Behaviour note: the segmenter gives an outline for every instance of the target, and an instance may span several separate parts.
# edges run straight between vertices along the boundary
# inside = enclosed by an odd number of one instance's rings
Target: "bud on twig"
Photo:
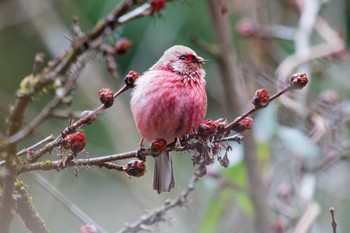
[[[198,135],[203,138],[206,138],[215,134],[216,132],[218,123],[213,121],[214,120],[208,119],[207,119],[200,124],[198,128]]]
[[[129,176],[140,177],[144,175],[146,171],[146,166],[144,161],[138,160],[133,160],[129,162],[128,163],[124,169],[124,170]]]
[[[253,103],[255,107],[261,109],[259,108],[264,108],[268,106],[270,100],[269,99],[269,93],[267,89],[260,89],[255,92],[255,95],[252,103]]]
[[[77,133],[70,134],[65,137],[63,143],[62,141],[62,146],[66,149],[68,150],[69,149],[75,154],[79,153],[80,152],[84,149],[86,142],[86,137],[84,133],[82,132],[75,132]]]
[[[105,108],[108,108],[112,106],[114,102],[114,98],[113,93],[109,88],[103,88],[98,91],[98,95],[102,104],[104,104]]]
[[[308,77],[307,77],[306,73],[296,73],[298,74],[294,74],[291,78],[291,85],[292,89],[294,89],[299,90],[303,88],[307,85],[308,81]]]
[[[125,82],[128,87],[131,88],[135,87],[135,84],[134,84],[136,80],[140,75],[138,72],[132,70],[126,75],[125,80]]]
[[[152,155],[158,155],[162,152],[166,150],[167,143],[165,139],[156,139],[151,142],[151,149]]]
[[[243,119],[239,122],[239,123],[233,126],[232,129],[233,130],[239,133],[244,131],[247,130],[251,129],[253,124],[253,119],[251,117],[247,117]]]

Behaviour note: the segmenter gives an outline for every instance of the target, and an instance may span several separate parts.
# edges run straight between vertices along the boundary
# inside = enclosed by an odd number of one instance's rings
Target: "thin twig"
[[[336,231],[337,226],[337,222],[335,216],[335,211],[334,207],[331,207],[329,210],[331,214],[331,224],[333,232],[333,233],[337,233],[337,229]]]
[[[198,169],[197,169],[194,174],[189,181],[188,186],[185,190],[182,191],[180,195],[176,198],[170,201],[166,201],[163,205],[143,215],[135,222],[131,224],[126,223],[124,228],[117,232],[120,233],[135,233],[141,231],[150,231],[149,226],[153,225],[157,223],[166,221],[165,214],[171,209],[178,207],[182,207],[187,205],[189,201],[189,195],[193,192],[194,188],[200,177]]]
[[[133,158],[137,158],[138,153],[137,149],[133,151],[112,155],[101,156],[94,158],[75,159],[65,164],[65,167],[76,166],[91,166],[108,167],[108,163],[107,165],[103,164],[109,162],[114,161],[121,160]],[[63,168],[64,167],[60,167],[62,163],[62,160],[56,160],[54,161],[46,161],[38,162],[26,165],[19,169],[18,173],[22,173],[30,171],[39,170],[51,170]]]
[[[27,148],[22,149],[22,150],[15,155],[20,156],[26,153],[27,151],[32,150],[37,147],[42,145],[43,144],[51,141],[55,139],[54,135],[52,134],[42,140],[38,142]]]

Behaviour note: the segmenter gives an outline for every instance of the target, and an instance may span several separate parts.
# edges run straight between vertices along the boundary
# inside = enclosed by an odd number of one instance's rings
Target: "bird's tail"
[[[170,153],[168,152],[162,152],[159,156],[155,157],[154,177],[153,182],[153,190],[157,190],[158,194],[162,193],[163,192],[170,192],[175,186],[173,171],[172,158]]]

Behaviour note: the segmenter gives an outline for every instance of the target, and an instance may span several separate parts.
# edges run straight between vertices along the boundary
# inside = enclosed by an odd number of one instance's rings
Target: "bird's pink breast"
[[[137,127],[142,137],[149,141],[159,138],[163,138],[169,142],[188,133],[193,132],[203,120],[206,113],[207,99],[205,89],[205,83],[203,78],[193,81],[184,80],[183,77],[172,72],[161,71],[155,72],[148,72],[141,76],[137,83],[131,99],[131,107]]]

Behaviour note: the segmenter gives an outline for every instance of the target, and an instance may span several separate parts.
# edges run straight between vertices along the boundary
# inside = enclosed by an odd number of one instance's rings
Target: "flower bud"
[[[306,73],[296,73],[298,74],[294,74],[291,78],[291,83],[292,89],[294,89],[299,90],[303,88],[307,85],[308,81],[308,77],[307,77]]]
[[[132,47],[133,43],[130,39],[126,38],[120,38],[115,44],[115,49],[116,53],[122,55],[120,54],[124,54],[127,53],[130,49]]]
[[[253,119],[249,117],[245,117],[247,118],[242,119],[239,123],[232,127],[232,131],[233,130],[239,133],[244,131],[247,130],[251,129],[253,124]]]
[[[80,152],[84,149],[86,142],[86,137],[84,133],[82,132],[75,132],[77,133],[70,134],[66,136],[62,142],[62,146],[66,149],[70,149],[75,154]]]
[[[216,132],[218,123],[213,121],[214,120],[208,119],[207,119],[200,124],[198,128],[198,135],[201,137],[206,138],[215,134]]]
[[[167,0],[149,0],[149,1],[151,8],[151,14],[152,14],[155,12],[161,13],[159,12],[165,7],[166,1]]]
[[[166,140],[162,139],[156,139],[151,142],[151,151],[153,155],[158,155],[162,152],[166,150],[167,143]]]
[[[140,75],[139,73],[132,70],[126,75],[124,82],[125,80],[126,85],[130,88],[136,87],[135,86],[135,84],[134,84],[136,80]]]
[[[260,89],[255,92],[255,95],[252,102],[256,108],[266,108],[269,103],[269,93],[267,89]]]
[[[114,96],[112,91],[108,88],[103,88],[98,91],[98,95],[102,104],[104,104],[105,108],[108,108],[112,106],[114,102]]]
[[[138,160],[133,160],[129,162],[128,163],[124,169],[124,170],[129,176],[140,177],[144,175],[146,171],[146,166],[144,161]]]

